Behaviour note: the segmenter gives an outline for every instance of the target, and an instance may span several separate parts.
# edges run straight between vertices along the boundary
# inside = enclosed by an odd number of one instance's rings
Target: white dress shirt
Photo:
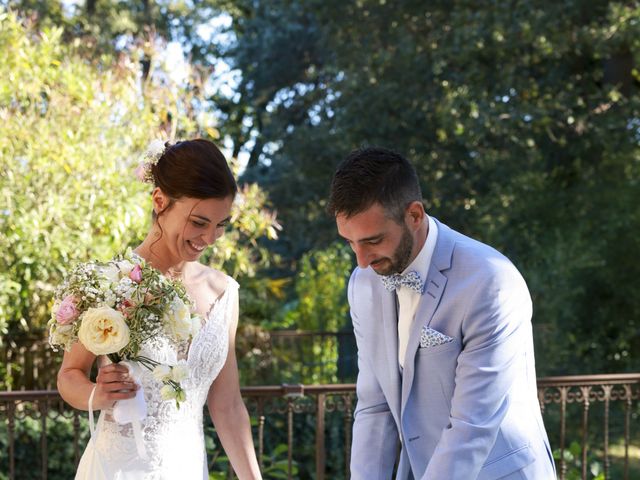
[[[398,301],[398,357],[401,368],[404,368],[404,361],[409,334],[421,296],[422,295],[404,286],[399,286],[396,290]],[[421,280],[425,282],[436,243],[438,232],[436,222],[430,217],[428,217],[428,234],[425,243],[417,256],[413,261],[402,273],[406,273],[412,270],[416,271],[420,276]]]

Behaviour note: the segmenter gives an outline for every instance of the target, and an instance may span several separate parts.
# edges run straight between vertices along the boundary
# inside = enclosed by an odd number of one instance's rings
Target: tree
[[[619,251],[637,252],[638,206],[640,100],[637,75],[640,9],[636,3],[567,0],[560,2],[511,2],[510,6],[453,2],[316,1],[280,2],[242,2],[233,25],[237,41],[229,51],[229,61],[242,72],[242,79],[225,118],[239,142],[252,149],[254,163],[245,176],[261,183],[268,191],[286,227],[279,246],[293,263],[308,250],[330,244],[335,234],[331,220],[322,215],[331,175],[338,161],[353,148],[365,144],[385,145],[405,153],[418,167],[428,212],[505,252],[524,273],[534,297],[540,374],[630,370],[639,367],[633,352],[640,352],[639,295],[633,285],[639,268]]]
[[[196,121],[165,99],[180,95],[175,86],[151,82],[143,92],[140,85],[141,66],[124,56],[114,63],[107,58],[88,60],[79,53],[79,44],[64,44],[62,28],[36,26],[12,13],[0,13],[0,49],[17,53],[0,59],[0,215],[0,326],[0,343],[42,338],[48,317],[53,290],[75,263],[93,258],[104,260],[141,241],[150,221],[149,185],[136,181],[134,171],[149,140],[155,137],[166,137],[166,112],[170,112],[180,131],[188,137],[197,135]],[[207,260],[230,269],[237,276],[253,276],[258,268],[272,259],[257,249],[256,240],[264,235],[274,237],[279,226],[267,207],[267,199],[257,186],[246,185],[231,215],[238,226]]]

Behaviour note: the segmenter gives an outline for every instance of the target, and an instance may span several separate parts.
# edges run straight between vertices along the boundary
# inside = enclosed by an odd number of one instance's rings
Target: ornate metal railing
[[[637,426],[640,412],[640,373],[616,374],[585,376],[563,376],[538,379],[538,396],[548,430],[552,438],[559,438],[558,444],[552,443],[552,447],[559,449],[558,474],[561,480],[566,479],[568,467],[567,454],[567,423],[568,413],[567,408],[573,405],[581,407],[579,412],[572,412],[580,415],[580,426],[573,425],[571,432],[580,431],[580,460],[574,463],[579,467],[581,479],[586,480],[590,464],[590,443],[595,438],[591,424],[600,419],[601,429],[595,428],[602,438],[602,453],[597,457],[601,463],[605,479],[616,478],[630,479],[630,457],[629,452],[631,445],[632,423]],[[616,477],[611,476],[611,463],[610,448],[612,416],[622,420],[622,426],[617,422],[618,431],[623,435],[615,435],[623,441],[624,454],[622,472],[618,472]],[[560,406],[556,416],[557,430],[553,429],[548,420],[550,406]],[[636,447],[640,444],[635,430]],[[594,422],[590,422],[590,417],[594,417]],[[636,462],[640,464],[640,458],[636,458]],[[612,405],[618,408],[613,410]]]
[[[594,468],[600,468],[606,479],[630,479],[639,472],[640,458],[635,458],[632,449],[640,446],[638,423],[640,411],[640,374],[618,374],[610,375],[541,378],[538,382],[539,399],[556,457],[559,478],[563,480],[575,474],[586,480]],[[353,409],[355,405],[355,386],[351,384],[337,385],[292,385],[245,387],[242,391],[253,421],[257,450],[266,479],[284,475],[288,478],[348,478],[349,453]],[[20,472],[30,471],[29,478],[69,478],[61,471],[72,472],[87,439],[86,414],[67,407],[55,391],[0,392],[0,446],[5,450],[0,456],[0,479],[24,478]],[[232,479],[233,473],[226,460],[215,447],[209,445],[210,469]],[[612,461],[612,449],[624,452]],[[66,465],[59,462],[60,455],[66,455]],[[55,449],[56,461],[49,454]]]

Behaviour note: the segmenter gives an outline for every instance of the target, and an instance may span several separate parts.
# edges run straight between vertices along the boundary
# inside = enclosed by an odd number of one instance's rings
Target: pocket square
[[[428,348],[452,342],[453,338],[426,326],[424,326],[421,331],[420,344],[420,348]]]

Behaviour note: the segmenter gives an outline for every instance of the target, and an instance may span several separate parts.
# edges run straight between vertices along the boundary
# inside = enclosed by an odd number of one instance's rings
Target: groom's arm
[[[445,478],[466,479],[476,479],[494,444],[501,424],[509,408],[509,393],[517,379],[527,374],[525,353],[531,341],[531,300],[525,282],[514,267],[504,258],[504,266],[478,282],[475,291],[468,300],[469,306],[462,323],[463,349],[459,356],[455,374],[455,388],[451,404],[449,428],[444,430],[426,470],[421,480],[433,480]]]
[[[358,270],[356,268],[349,283],[348,294],[349,303],[351,307],[351,316],[358,348],[358,366],[359,370],[356,387],[357,391],[357,403],[354,415],[353,438],[351,452],[351,480],[374,480],[391,479],[398,450],[398,433],[391,413],[378,381],[371,367],[371,348],[367,344],[364,328],[358,315],[355,300],[355,280]]]

